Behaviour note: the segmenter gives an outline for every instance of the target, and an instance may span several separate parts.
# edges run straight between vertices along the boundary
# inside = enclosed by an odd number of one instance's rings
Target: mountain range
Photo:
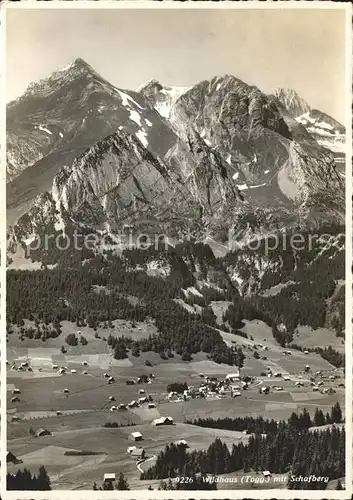
[[[127,225],[180,236],[190,229],[195,237],[201,239],[204,232],[214,241],[225,241],[229,230],[245,226],[254,234],[291,227],[309,227],[329,223],[344,224],[344,127],[328,115],[312,108],[295,91],[282,89],[269,96],[231,75],[218,76],[189,87],[167,87],[154,80],[136,90],[119,89],[98,74],[91,66],[81,59],[76,59],[71,65],[28,87],[25,93],[7,106],[7,190],[9,231],[18,238],[28,242],[43,226],[61,230],[70,223],[113,233]]]

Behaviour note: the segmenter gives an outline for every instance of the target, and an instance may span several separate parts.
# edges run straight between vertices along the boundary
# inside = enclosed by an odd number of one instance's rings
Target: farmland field
[[[219,418],[248,416],[279,420],[286,419],[294,412],[301,412],[305,407],[312,414],[317,407],[326,413],[337,400],[344,408],[343,374],[315,353],[308,354],[292,349],[289,356],[274,340],[270,328],[260,321],[246,321],[242,330],[248,338],[219,330],[227,344],[241,346],[246,358],[240,375],[254,377],[247,390],[241,390],[240,396],[232,399],[228,390],[223,396],[216,394],[194,399],[168,398],[167,386],[177,381],[198,388],[207,376],[223,379],[235,368],[210,361],[203,352],[193,356],[192,361],[185,363],[178,354],[169,359],[163,359],[156,353],[148,352],[122,360],[114,360],[111,351],[102,337],[108,334],[106,330],[94,331],[87,327],[79,329],[88,341],[86,346],[67,347],[67,353],[62,353],[60,349],[65,336],[76,331],[73,325],[64,321],[61,336],[44,342],[26,339],[20,343],[11,335],[8,347],[8,449],[24,462],[19,465],[8,465],[9,472],[26,467],[35,470],[44,463],[51,478],[53,489],[91,489],[94,481],[100,484],[105,473],[123,471],[132,489],[145,489],[150,485],[154,488],[159,481],[141,481],[136,461],[127,454],[127,447],[132,444],[131,433],[137,431],[141,432],[147,459],[141,466],[144,471],[153,464],[158,453],[169,443],[178,439],[186,439],[190,450],[205,449],[219,436],[231,449],[232,443],[247,442],[249,436],[240,432],[203,428],[185,423],[200,418]],[[130,322],[116,321],[114,325],[115,335],[137,336],[141,338],[155,332],[154,324],[137,324],[132,327]],[[335,392],[331,395],[313,391],[309,377],[319,371],[322,375],[323,388],[332,388]],[[156,408],[148,408],[147,403],[121,411],[111,408],[143,397],[152,399]],[[150,423],[161,416],[170,416],[176,425],[156,427]],[[149,377],[149,383],[126,384],[127,380]],[[33,371],[12,369],[23,362],[28,362]],[[40,437],[34,436],[39,429],[47,429],[52,435]],[[236,482],[217,486],[237,489],[244,486]],[[20,390],[19,401],[12,402],[14,388]],[[67,456],[66,452],[75,450],[86,454]],[[270,388],[269,394],[263,394],[259,391],[265,386]],[[58,367],[67,367],[66,374],[59,374]],[[115,379],[110,385],[104,374],[108,374]],[[223,303],[218,306],[218,314],[226,308]],[[268,377],[268,371],[282,375]],[[108,422],[117,428],[103,428]],[[305,365],[310,365],[310,373],[305,372]],[[334,373],[335,379],[328,379]]]

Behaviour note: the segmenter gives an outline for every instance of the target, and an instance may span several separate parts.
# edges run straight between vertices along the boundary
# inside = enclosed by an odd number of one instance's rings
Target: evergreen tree
[[[118,490],[129,490],[129,487],[124,475],[123,472],[120,472],[118,482],[116,488]]]
[[[342,411],[339,402],[338,402],[332,407],[331,412],[331,422],[334,423],[341,423],[342,419]]]

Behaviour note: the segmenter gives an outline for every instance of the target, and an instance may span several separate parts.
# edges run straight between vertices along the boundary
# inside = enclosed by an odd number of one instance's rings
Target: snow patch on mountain
[[[139,130],[135,135],[140,141],[143,145],[144,147],[148,147],[148,143],[147,136],[146,132],[143,130]]]
[[[141,117],[139,113],[133,110],[131,111],[130,112],[130,119],[134,121],[138,125],[141,127]]]
[[[48,133],[46,134],[52,135],[52,133],[49,129],[42,125],[38,125],[38,127],[37,128],[42,131]]]
[[[115,88],[122,100],[122,104],[125,106],[130,107],[132,103],[140,109],[142,110],[144,108],[139,104],[130,96],[121,90],[120,90],[117,88]]]
[[[154,80],[150,80],[146,85],[139,87],[138,92],[142,93],[146,97],[147,97],[152,106],[154,107],[163,118],[169,119],[171,110],[177,100],[185,93],[193,87],[181,86],[165,86],[161,85],[158,81]]]

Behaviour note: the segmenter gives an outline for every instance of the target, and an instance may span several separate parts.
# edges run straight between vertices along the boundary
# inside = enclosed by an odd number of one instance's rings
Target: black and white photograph
[[[253,498],[349,498],[352,494],[351,460],[352,396],[351,215],[352,177],[351,167],[351,5],[298,2],[252,2],[248,8],[232,3],[118,2],[114,5],[102,2],[7,3],[2,11],[4,88],[6,109],[6,310],[1,355],[6,368],[6,401],[2,400],[2,466],[6,468],[6,491],[14,498],[60,498],[114,492],[115,498]]]

